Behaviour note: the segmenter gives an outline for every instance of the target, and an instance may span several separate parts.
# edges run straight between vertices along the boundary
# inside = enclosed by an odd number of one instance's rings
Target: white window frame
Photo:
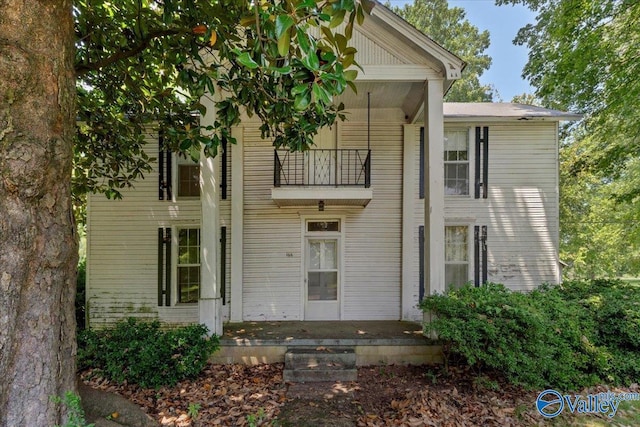
[[[197,223],[182,223],[171,226],[171,230],[172,234],[171,238],[172,266],[172,278],[171,293],[172,291],[171,304],[172,307],[179,306],[190,306],[197,305],[200,298],[198,295],[198,302],[187,302],[189,303],[180,302],[179,293],[179,260],[178,256],[179,240],[179,231],[185,229],[197,229],[201,234],[201,224]],[[202,237],[200,234],[200,262],[199,267],[202,268]],[[199,290],[197,294],[200,294],[202,284],[201,281],[201,275],[200,273],[199,284]],[[190,263],[189,266],[193,266]]]
[[[448,132],[465,132],[467,136],[467,161],[450,161],[444,160],[445,152],[447,152],[443,150],[442,156],[444,164],[443,167],[444,171],[443,182],[445,198],[469,198],[473,197],[472,190],[474,173],[475,157],[475,151],[472,146],[472,127],[446,127],[444,130],[445,137]],[[446,180],[446,168],[447,164],[468,164],[468,173],[467,194],[447,194]],[[443,142],[443,148],[444,146],[444,140]]]
[[[472,275],[473,261],[473,233],[472,229],[473,225],[467,222],[449,222],[445,221],[445,257],[444,261],[445,273],[445,281],[446,279],[446,271],[447,265],[462,265],[465,263],[459,262],[448,262],[446,259],[446,254],[447,250],[446,243],[446,227],[462,227],[466,228],[467,241],[467,249],[466,253],[467,257],[466,263],[467,267],[467,279],[465,283],[468,283],[472,281]],[[445,282],[445,290],[450,290],[450,284]]]

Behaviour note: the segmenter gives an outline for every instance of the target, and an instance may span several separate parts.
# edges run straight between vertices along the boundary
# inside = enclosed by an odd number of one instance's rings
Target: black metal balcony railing
[[[292,152],[284,150],[274,150],[274,187],[289,186],[360,186],[366,188],[370,188],[371,164],[371,149],[313,149],[302,152]]]

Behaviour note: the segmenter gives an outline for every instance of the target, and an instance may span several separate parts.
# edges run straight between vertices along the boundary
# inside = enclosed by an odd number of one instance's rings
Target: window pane
[[[445,131],[445,136],[444,145],[445,151],[468,151],[468,146],[467,141],[468,131]]]
[[[461,287],[469,281],[468,274],[468,264],[446,264],[445,269],[446,289],[448,290],[453,288],[456,289]]]
[[[307,224],[307,229],[309,232],[320,231],[333,231],[337,232],[340,231],[339,221],[309,221]]]
[[[310,253],[309,268],[313,270],[320,269],[321,243],[320,241],[310,241],[309,245],[310,249]]]
[[[198,301],[200,274],[200,267],[178,267],[178,288],[179,302],[184,303],[193,303]]]
[[[183,197],[199,197],[200,193],[200,183],[199,185],[200,174],[198,165],[190,165],[178,164],[178,196]]]
[[[464,262],[468,261],[468,227],[464,226],[447,226],[445,229],[445,261],[448,262],[455,261],[460,262]]]
[[[336,269],[337,262],[336,258],[336,254],[337,248],[336,241],[325,241],[324,244],[324,254],[322,268],[325,269]]]
[[[178,302],[183,303],[193,303],[198,301],[199,294],[200,274],[200,230],[196,228],[191,229],[182,229],[178,230],[178,249],[177,272]]]
[[[337,300],[337,272],[310,272],[308,275],[308,300],[321,301],[323,300],[328,301],[333,301]]]
[[[445,195],[469,195],[469,168],[468,163],[462,164],[445,164]]]

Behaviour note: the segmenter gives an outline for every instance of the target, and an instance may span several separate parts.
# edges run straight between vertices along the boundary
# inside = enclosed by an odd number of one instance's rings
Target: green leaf
[[[294,108],[297,110],[303,110],[308,107],[311,101],[310,91],[307,89],[297,95],[294,100]]]
[[[358,71],[356,70],[348,70],[343,73],[344,77],[347,82],[355,81],[357,77],[358,73]]]
[[[312,90],[314,97],[316,101],[320,101],[324,104],[327,105],[331,103],[331,97],[324,87],[323,87],[316,82],[314,82],[312,86]]]
[[[351,39],[352,38],[353,30],[353,24],[354,23],[350,22],[345,26],[345,36],[347,39]]]
[[[315,52],[311,52],[303,59],[303,63],[306,67],[312,71],[317,71],[319,68],[319,59],[316,53]]]
[[[295,96],[304,92],[308,90],[308,85],[304,84],[301,84],[294,87],[291,92],[292,95]]]
[[[235,58],[241,64],[246,67],[250,69],[254,69],[258,68],[259,65],[251,58],[248,52],[243,52]]]
[[[334,28],[340,25],[344,20],[345,15],[346,11],[345,9],[341,9],[336,12],[333,15],[330,22],[329,26],[330,28]]]
[[[356,9],[357,18],[356,18],[359,25],[361,25],[364,23],[365,15],[364,17],[364,12],[362,7],[358,6]]]
[[[276,37],[279,41],[283,35],[283,34],[287,33],[289,29],[294,23],[294,19],[289,15],[278,15],[275,21]]]
[[[289,53],[290,43],[290,32],[286,30],[278,40],[278,52],[281,56],[285,56]]]
[[[326,26],[321,26],[321,30],[324,36],[331,44],[335,44],[335,40],[333,32]]]
[[[308,34],[301,28],[299,27],[297,28],[296,29],[296,39],[299,45],[301,50],[306,54],[310,53],[311,48],[311,45]]]

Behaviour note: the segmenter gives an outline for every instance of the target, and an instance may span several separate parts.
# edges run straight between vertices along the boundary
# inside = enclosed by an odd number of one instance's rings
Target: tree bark
[[[66,391],[75,391],[75,327],[74,304],[77,257],[77,241],[71,206],[72,139],[75,116],[75,87],[73,71],[74,42],[71,0],[0,0],[0,426],[51,426],[64,423],[64,409],[52,401],[52,396],[63,396]]]

